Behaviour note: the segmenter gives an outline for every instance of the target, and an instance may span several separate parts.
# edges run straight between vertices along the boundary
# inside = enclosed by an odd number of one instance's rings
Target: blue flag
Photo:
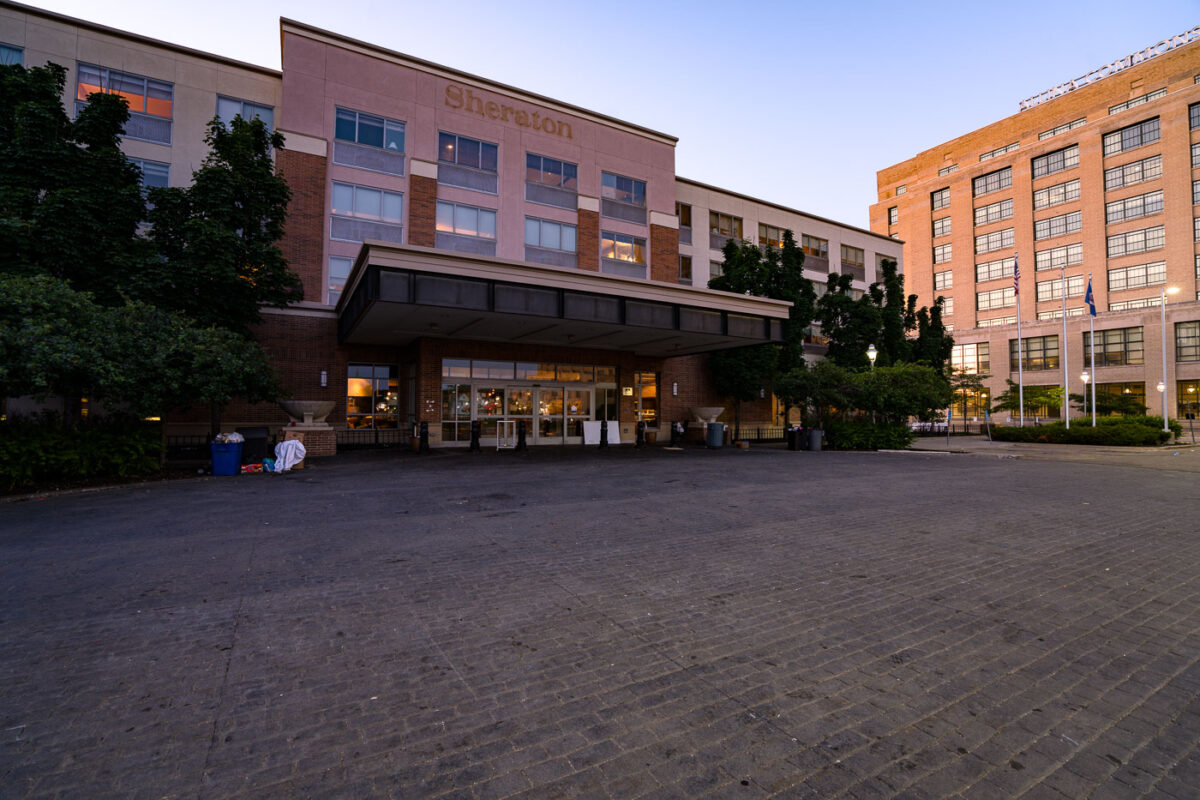
[[[1085,296],[1085,301],[1089,307],[1091,316],[1096,317],[1096,311],[1092,289],[1091,277],[1090,276]]]

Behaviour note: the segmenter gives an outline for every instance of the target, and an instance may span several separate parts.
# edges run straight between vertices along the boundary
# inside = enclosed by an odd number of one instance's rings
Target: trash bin
[[[217,442],[211,442],[212,474],[216,476],[234,476],[240,473],[242,447],[243,442],[231,442],[227,443]]]
[[[822,447],[823,434],[823,430],[816,428],[810,429],[810,433],[809,449],[813,451],[821,451]]]
[[[235,430],[241,434],[245,440],[242,450],[242,459],[241,463],[246,464],[261,463],[268,456],[268,440],[270,435],[268,427],[262,426],[239,427]]]
[[[706,433],[706,443],[707,447],[715,449],[721,448],[724,440],[725,424],[718,422],[711,422],[707,424]]]
[[[801,431],[799,427],[795,426],[789,426],[786,430],[787,449],[790,451],[798,451],[800,448],[800,441]]]

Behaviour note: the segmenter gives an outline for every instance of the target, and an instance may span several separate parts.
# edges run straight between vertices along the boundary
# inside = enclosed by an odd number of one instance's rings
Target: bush
[[[64,427],[58,419],[48,416],[35,419],[17,419],[0,424],[0,491],[10,491],[54,481],[71,481],[98,478],[123,478],[150,474],[158,471],[161,451],[160,426],[129,419],[106,419],[90,420],[71,427]]]
[[[825,440],[830,450],[858,450],[905,449],[915,440],[916,436],[907,425],[901,424],[874,423],[862,421],[830,421],[825,428]]]
[[[1022,428],[1016,427],[993,427],[993,438],[1000,441],[1113,446],[1155,446],[1165,443],[1171,438],[1171,434],[1162,430],[1162,417],[1135,417],[1098,418],[1096,427],[1077,423],[1068,430],[1063,422]],[[1172,421],[1172,429],[1177,437],[1183,430],[1177,421]]]

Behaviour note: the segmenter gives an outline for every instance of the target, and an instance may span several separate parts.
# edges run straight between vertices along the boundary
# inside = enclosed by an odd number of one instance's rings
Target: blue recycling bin
[[[214,442],[210,444],[212,459],[212,475],[217,476],[234,476],[240,474],[242,443],[238,442],[228,443]]]

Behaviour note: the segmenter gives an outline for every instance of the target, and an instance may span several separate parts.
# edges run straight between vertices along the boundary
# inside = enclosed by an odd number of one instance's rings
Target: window
[[[1021,366],[1027,371],[1034,371],[1055,369],[1059,368],[1059,335],[1044,336],[1024,338],[1021,342],[1021,357],[1023,362]],[[1010,372],[1018,372],[1018,340],[1010,338]]]
[[[1013,216],[1013,199],[1007,199],[999,202],[976,208],[974,218],[976,226],[985,225],[1009,218]]]
[[[1038,178],[1078,166],[1079,160],[1079,146],[1075,144],[1032,159],[1033,178]]]
[[[692,228],[692,207],[688,204],[676,202],[675,207],[676,215],[679,220],[679,224],[681,228]]]
[[[217,115],[226,126],[230,125],[235,117],[239,116],[245,120],[261,119],[269,130],[273,130],[273,107],[230,97],[218,96],[217,101]]]
[[[1041,321],[1060,319],[1064,316],[1061,308],[1048,311],[1038,311],[1036,320]],[[1083,316],[1085,308],[1081,307],[1067,309],[1067,317]]]
[[[1011,187],[1012,183],[1012,170],[1011,166],[973,179],[973,190],[974,196],[980,196]]]
[[[940,292],[954,287],[954,273],[951,269],[944,272],[937,272],[933,273],[933,287],[934,291]]]
[[[601,254],[604,259],[640,265],[646,265],[646,242],[644,238],[609,232],[603,232],[601,236]]]
[[[1192,190],[1193,204],[1200,204],[1200,181],[1196,181],[1194,180],[1192,184]]]
[[[444,132],[439,132],[439,162],[495,173],[498,166],[498,145]]]
[[[327,292],[329,305],[336,305],[345,287],[345,283],[353,266],[353,259],[342,257],[331,256],[329,260],[329,274]]]
[[[333,182],[332,210],[335,215],[397,223],[402,222],[402,194],[339,182]]]
[[[405,151],[405,123],[337,107],[335,123],[335,139],[400,153]]]
[[[1200,167],[1200,142],[1198,142],[1191,145],[1191,166],[1194,168]]]
[[[1077,179],[1048,187],[1035,191],[1033,197],[1035,210],[1041,209],[1071,201],[1078,200],[1080,196],[1080,181]]]
[[[976,307],[978,311],[1015,306],[1016,296],[1012,286],[999,289],[977,292],[977,303]]]
[[[975,253],[986,253],[1005,248],[1014,246],[1014,228],[1009,228],[975,237]]]
[[[1129,328],[1096,331],[1096,343],[1094,357],[1096,366],[1111,366],[1140,365],[1144,363],[1143,342],[1143,327],[1131,327]],[[1082,335],[1083,339],[1083,363],[1090,367],[1092,362],[1091,335],[1089,331],[1084,331]]]
[[[1190,105],[1189,106],[1189,123],[1191,130],[1200,127],[1200,103],[1195,103]]]
[[[1175,345],[1176,361],[1200,361],[1200,321],[1185,322],[1175,323]]]
[[[1086,117],[1084,117],[1040,133],[1038,137],[1039,141],[1044,140],[1068,131],[1083,126],[1086,122]]]
[[[602,198],[625,204],[644,207],[646,203],[646,183],[643,181],[602,171],[601,194]]]
[[[933,264],[939,264],[947,262],[952,259],[952,243],[935,246],[933,250]]]
[[[889,225],[894,225],[898,223],[898,207],[894,206],[888,209],[888,221]]]
[[[723,274],[723,262],[714,261],[710,261],[710,279],[718,277]]]
[[[1041,220],[1035,221],[1034,230],[1035,241],[1077,232],[1081,229],[1081,211],[1070,212],[1070,213]]]
[[[1008,145],[994,149],[994,150],[984,153],[979,156],[979,161],[982,162],[1019,149],[1019,142],[1015,142]]]
[[[943,314],[947,316],[953,315],[954,299],[953,297],[945,297],[943,300]]]
[[[713,211],[710,211],[710,228],[711,232],[726,237],[740,239],[742,238],[742,218]]]
[[[776,227],[767,225],[760,223],[758,227],[759,247],[769,247],[771,246],[779,248],[783,247],[783,229]]]
[[[1107,156],[1126,151],[1158,141],[1160,137],[1160,119],[1156,117],[1104,135],[1103,140],[1103,154]]]
[[[933,220],[932,227],[933,236],[936,237],[950,235],[952,231],[951,217],[944,217]]]
[[[442,233],[496,240],[496,211],[439,200],[436,206],[436,231]]]
[[[1109,302],[1109,311],[1121,311],[1160,306],[1161,300],[1161,296],[1154,296],[1150,297],[1125,301]]]
[[[1165,246],[1165,238],[1163,225],[1114,235],[1107,237],[1107,256],[1111,258],[1124,255],[1139,253],[1161,248]]]
[[[693,279],[692,276],[692,258],[689,256],[680,256],[679,267],[679,283],[691,284]]]
[[[953,164],[943,167],[938,170],[938,176],[944,176],[955,172],[958,168],[958,164]]]
[[[1200,241],[1200,217],[1196,217],[1194,220],[1194,241]]]
[[[907,189],[906,185],[898,185],[895,191],[895,195],[898,196],[902,195],[906,193]]]
[[[1149,180],[1160,178],[1162,174],[1162,155],[1156,155],[1151,157],[1120,166],[1104,170],[1105,190],[1111,190]],[[1195,155],[1195,147],[1192,154]]]
[[[931,202],[932,210],[939,210],[946,207],[950,204],[950,189],[947,187],[931,193]]]
[[[801,246],[804,253],[811,256],[828,259],[828,240],[812,236],[806,234],[802,234],[801,239]]]
[[[975,326],[981,328],[1001,326],[1015,324],[1016,320],[1016,316],[1006,316],[987,319],[978,319]]]
[[[23,65],[23,49],[15,46],[0,43],[0,66],[17,65]]]
[[[173,84],[130,73],[121,72],[79,62],[77,70],[76,114],[86,105],[87,98],[93,93],[117,94],[128,102],[131,118],[126,122],[123,133],[125,137],[166,144],[171,144],[171,123],[173,108]]]
[[[142,171],[141,185],[145,188],[166,188],[169,184],[169,164],[129,157],[128,161],[138,167]]]
[[[1062,299],[1063,280],[1057,278],[1036,282],[1037,302],[1045,302]],[[1085,280],[1083,275],[1067,276],[1066,281],[1067,297],[1074,297],[1083,296],[1085,289]]]
[[[399,386],[395,371],[391,366],[364,364],[349,364],[347,375],[347,427],[352,429],[371,428],[398,428]]]
[[[653,427],[657,425],[658,415],[658,373],[652,372],[634,372],[635,409],[637,421],[644,422]]]
[[[865,254],[863,249],[842,244],[841,247],[841,262],[843,267],[860,270],[864,269],[865,263]]]
[[[1106,224],[1112,224],[1163,212],[1163,194],[1162,189],[1154,192],[1127,198],[1123,200],[1107,203],[1105,207],[1106,213]]]
[[[1111,115],[1145,103],[1163,97],[1167,94],[1167,90],[1163,88],[1134,98],[1110,107],[1108,113]]]
[[[548,220],[525,217],[525,246],[561,251],[572,253],[576,253],[576,226]]]
[[[1047,250],[1037,251],[1035,255],[1036,271],[1056,269],[1066,266],[1076,265],[1082,263],[1082,243],[1076,243]]]
[[[951,365],[956,372],[971,374],[986,374],[990,372],[990,344],[987,342],[956,344],[952,347],[951,359]]]
[[[976,264],[976,282],[984,282],[1013,277],[1015,266],[1015,258],[1006,258],[992,261]]]

